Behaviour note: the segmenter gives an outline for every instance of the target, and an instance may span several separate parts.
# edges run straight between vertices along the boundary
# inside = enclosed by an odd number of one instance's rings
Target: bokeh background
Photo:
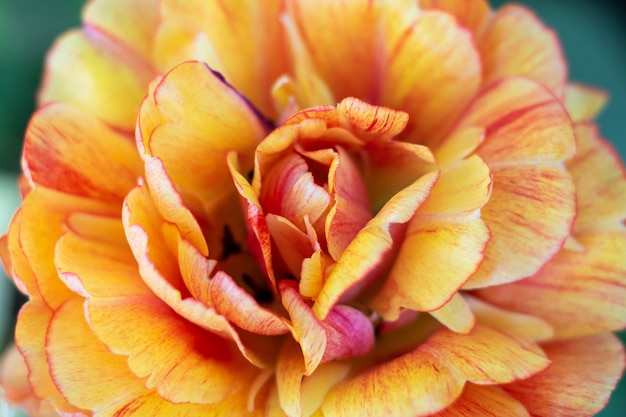
[[[40,78],[45,53],[57,36],[64,31],[80,25],[80,10],[85,0],[0,0],[0,233],[4,232],[13,212],[19,203],[15,180],[18,173],[22,138],[27,122],[34,108],[34,97]],[[609,105],[598,119],[602,134],[615,144],[622,158],[626,159],[626,12],[622,2],[611,0],[524,0],[545,22],[559,33],[569,65],[570,79],[597,86],[610,92],[611,98]],[[4,276],[0,276],[0,350],[11,340],[13,317],[23,299],[17,297],[10,283]],[[607,407],[599,416],[604,417],[626,417],[626,379],[623,379]],[[18,415],[0,403],[0,417]],[[501,6],[506,1],[492,0],[493,7]],[[626,342],[626,331],[619,336]]]

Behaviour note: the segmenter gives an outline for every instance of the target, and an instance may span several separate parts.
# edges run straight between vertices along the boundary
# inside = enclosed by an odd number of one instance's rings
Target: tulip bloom
[[[601,410],[624,370],[624,349],[612,332],[626,327],[626,178],[622,163],[591,121],[606,100],[603,92],[567,82],[565,65],[556,36],[526,9],[512,5],[493,12],[484,1],[319,1],[293,0],[237,3],[161,0],[94,0],[85,8],[83,30],[64,35],[49,57],[38,109],[27,130],[24,148],[23,202],[1,242],[0,254],[17,287],[31,298],[17,317],[16,344],[26,364],[32,394],[64,415],[111,416],[265,415],[270,416],[587,416]]]

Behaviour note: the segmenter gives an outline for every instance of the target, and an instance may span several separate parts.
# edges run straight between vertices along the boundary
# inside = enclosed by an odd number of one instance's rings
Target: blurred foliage
[[[23,133],[34,108],[36,90],[40,79],[45,53],[59,34],[80,24],[80,9],[84,0],[0,0],[0,172],[19,173],[19,158]],[[626,20],[622,3],[609,0],[522,0],[560,35],[569,65],[571,79],[600,87],[610,92],[611,101],[598,120],[603,135],[615,144],[623,158],[626,158],[626,53]],[[606,410],[598,416],[604,417],[622,417],[626,415],[626,380],[623,380]],[[1,188],[3,202],[12,191]],[[499,7],[505,1],[491,1],[493,7]],[[626,341],[626,333],[621,333],[622,340]],[[7,296],[1,293],[5,286],[1,285],[0,296]]]

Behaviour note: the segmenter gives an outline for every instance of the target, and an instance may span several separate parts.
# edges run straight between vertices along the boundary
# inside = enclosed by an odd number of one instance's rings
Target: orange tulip
[[[34,396],[64,415],[123,416],[355,416],[587,416],[603,408],[624,369],[624,348],[611,332],[626,327],[626,178],[622,163],[591,122],[606,100],[602,92],[567,82],[565,65],[556,36],[525,8],[510,5],[493,13],[484,1],[320,1],[294,0],[236,3],[163,0],[95,0],[84,10],[85,29],[63,36],[50,55],[38,109],[27,130],[23,156],[25,200],[0,243],[1,258],[17,287],[31,298],[18,316],[16,339]]]

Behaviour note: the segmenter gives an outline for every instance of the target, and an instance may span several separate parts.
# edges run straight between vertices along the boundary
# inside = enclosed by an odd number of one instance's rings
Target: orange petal
[[[32,298],[40,299],[41,297],[32,269],[26,258],[19,241],[19,231],[21,227],[22,211],[19,208],[11,221],[7,234],[2,237],[2,260],[7,274],[14,283],[19,291]]]
[[[128,137],[120,135],[89,114],[63,104],[51,104],[39,110],[34,116],[27,129],[23,157],[25,174],[31,182],[59,191],[83,197],[120,202],[142,174],[141,160],[138,155],[134,144]]]
[[[409,116],[409,123],[402,136],[406,141],[434,146],[477,92],[481,81],[481,67],[480,58],[470,35],[451,15],[434,11],[427,11],[420,14],[412,26],[407,29],[394,28],[401,36],[398,43],[389,48],[387,67],[380,71],[384,74],[380,82],[380,103],[386,106],[407,112]]]
[[[147,155],[159,157],[172,181],[183,195],[189,194],[203,203],[201,209],[207,209],[211,203],[226,193],[232,193],[232,180],[227,165],[226,155],[231,151],[237,151],[242,172],[248,172],[253,166],[252,162],[254,147],[266,134],[267,125],[244,98],[205,64],[194,62],[186,62],[172,69],[156,86],[152,97],[147,98],[142,107],[139,119],[140,134]],[[154,118],[162,120],[154,124]]]
[[[249,294],[239,287],[231,277],[220,270],[211,280],[210,287],[211,296],[212,303],[216,310],[242,329],[249,331],[256,334],[269,335],[286,334],[289,330],[283,319],[271,310],[264,308]]]
[[[516,382],[504,387],[510,394],[524,404],[532,416],[543,417],[563,416],[578,417],[594,415],[605,406],[612,391],[621,377],[625,364],[624,348],[618,338],[612,334],[601,334],[582,338],[550,343],[543,346],[546,353],[554,363],[545,371],[526,380]]]
[[[470,107],[457,128],[461,130],[469,126],[486,127],[486,137],[476,152],[490,167],[494,178],[494,184],[490,200],[483,209],[482,216],[492,233],[492,239],[487,249],[484,262],[479,270],[465,287],[472,288],[517,280],[534,273],[560,249],[569,234],[575,211],[573,184],[562,162],[574,154],[573,134],[568,116],[559,101],[540,85],[525,79],[506,79],[485,90]]]
[[[475,156],[461,162],[449,170],[442,172],[439,180],[434,186],[428,198],[419,208],[415,216],[410,223],[398,255],[385,282],[372,301],[372,307],[388,320],[396,320],[402,308],[422,311],[430,311],[439,309],[444,306],[479,267],[483,259],[485,248],[490,238],[489,230],[480,218],[480,209],[485,203],[491,191],[491,173],[481,159]],[[463,323],[471,326],[470,320]]]
[[[283,280],[280,284],[281,293],[283,304],[289,313],[293,327],[292,334],[301,346],[304,357],[305,375],[310,375],[321,363],[333,360],[361,356],[370,351],[374,345],[374,332],[370,320],[357,310],[347,306],[340,306],[334,307],[323,321],[317,319],[310,307],[306,304],[299,294],[297,283],[293,281]]]
[[[602,90],[576,83],[568,83],[565,88],[564,99],[564,104],[573,122],[582,122],[589,121],[595,118],[605,106],[608,99],[608,93]]]
[[[492,417],[530,417],[530,415],[522,403],[518,401],[501,388],[497,387],[488,387],[471,384],[467,384],[464,389],[462,395],[451,405],[440,413],[433,415],[436,417],[467,417],[471,416]]]
[[[160,28],[156,40],[156,52],[159,68],[166,70],[181,62],[193,59],[206,61],[211,67],[221,72],[230,83],[247,97],[268,116],[274,116],[270,93],[272,84],[281,75],[286,72],[287,62],[286,46],[279,20],[282,6],[281,1],[275,0],[267,1],[261,4],[253,0],[242,3],[191,1],[169,0],[163,2]]]
[[[616,232],[590,233],[582,235],[578,238],[585,249],[583,253],[566,250],[562,251],[534,276],[511,284],[483,289],[477,294],[488,302],[506,309],[537,316],[554,325],[557,337],[573,337],[626,328],[626,264],[624,256],[626,252],[626,231]]]
[[[19,242],[24,255],[32,270],[36,283],[38,292],[47,304],[54,309],[64,302],[65,300],[74,296],[59,278],[53,257],[55,245],[60,237],[64,232],[64,224],[72,213],[79,212],[108,215],[119,212],[119,206],[105,204],[95,200],[89,200],[56,192],[42,187],[35,187],[23,202],[19,235]]]
[[[277,248],[289,271],[295,277],[299,277],[301,272],[303,261],[311,256],[315,249],[307,234],[301,230],[288,220],[283,217],[271,214],[266,215],[267,225],[272,238],[272,242]]]
[[[514,5],[507,5],[496,12],[478,43],[483,65],[484,83],[486,85],[504,77],[519,76],[534,80],[547,87],[558,97],[562,96],[567,76],[566,62],[558,39],[555,33],[549,29],[530,11],[522,6]]]
[[[114,127],[129,132],[134,132],[137,113],[149,82],[154,74],[154,69],[143,57],[94,26],[85,28],[82,32],[74,31],[64,34],[54,45],[47,57],[43,82],[38,98],[40,104],[57,101],[69,104],[95,116]]]
[[[46,356],[46,349],[45,349],[48,327],[54,313],[41,301],[31,300],[24,305],[20,311],[16,327],[15,337],[17,345],[28,369],[28,381],[36,397],[50,403],[60,410],[71,412],[80,411],[77,407],[70,405],[67,400],[63,397],[51,376],[51,369]]]
[[[481,33],[491,16],[490,5],[484,0],[474,0],[470,1],[462,0],[419,0],[419,5],[420,9],[431,10],[439,10],[453,15],[460,24],[470,30],[476,38]]]
[[[424,175],[392,197],[377,214],[357,235],[344,252],[330,273],[313,307],[316,316],[323,320],[334,305],[348,290],[370,278],[377,269],[383,266],[385,257],[389,255],[398,239],[396,235],[397,226],[402,227],[410,221],[418,207],[427,197],[438,178],[439,174],[437,171]]]
[[[83,10],[82,17],[83,22],[90,27],[94,27],[121,42],[143,56],[146,61],[151,62],[153,58],[153,39],[157,29],[159,5],[158,0],[117,0],[111,1],[95,0],[88,2]]]
[[[582,123],[576,125],[575,129],[577,148],[576,156],[567,163],[567,167],[573,178],[576,188],[578,213],[574,226],[574,232],[576,236],[581,233],[601,231],[623,231],[626,218],[626,172],[617,152],[611,144],[600,137],[597,126],[590,124]]]
[[[452,296],[453,297],[441,307],[436,310],[430,312],[430,314],[438,320],[438,321],[449,329],[457,333],[467,334],[473,329],[477,321],[469,305],[461,293],[458,292]]]
[[[353,160],[344,150],[338,148],[338,154],[331,164],[328,176],[328,185],[329,191],[334,201],[326,218],[326,238],[329,254],[337,261],[353,239],[372,217],[370,205],[363,180]]]
[[[202,404],[215,403],[242,389],[255,370],[239,353],[236,346],[217,336],[195,326],[178,315],[154,296],[93,299],[88,300],[87,309],[90,325],[94,332],[107,346],[114,353],[128,357],[128,367],[141,381],[146,377],[145,385],[148,390],[154,388],[165,399],[175,403],[184,402]]]
[[[46,337],[45,347],[53,381],[63,395],[71,404],[84,409],[93,410],[106,407],[112,402],[122,402],[136,396],[145,391],[143,381],[131,373],[127,366],[125,358],[112,353],[95,337],[84,316],[83,299],[74,298],[61,306],[52,316]],[[104,366],[107,372],[101,371]]]
[[[427,416],[440,411],[447,407],[461,395],[465,381],[486,385],[506,383],[527,378],[545,369],[550,363],[543,355],[538,346],[525,340],[485,326],[476,326],[470,334],[462,335],[445,330],[441,330],[412,351],[342,382],[330,391],[323,401],[322,410],[326,417],[345,415],[374,416],[382,415],[407,416]],[[388,395],[385,401],[370,401],[382,391]]]
[[[139,275],[137,264],[128,246],[119,246],[80,237],[68,232],[61,237],[56,245],[55,252],[55,262],[61,278],[70,289],[83,297],[110,297],[146,295],[152,294]]]

